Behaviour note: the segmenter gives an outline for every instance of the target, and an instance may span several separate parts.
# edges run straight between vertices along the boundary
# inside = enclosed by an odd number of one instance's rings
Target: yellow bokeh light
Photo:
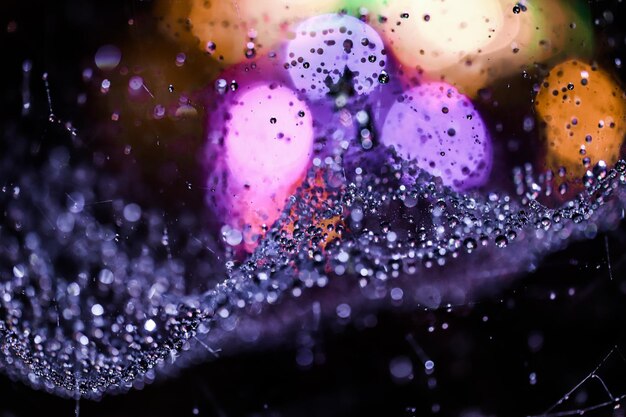
[[[196,44],[201,49],[208,52],[221,62],[232,64],[240,62],[255,54],[263,54],[275,48],[280,42],[290,38],[290,30],[294,24],[308,17],[341,10],[341,2],[337,0],[182,0],[175,1],[162,0],[163,4],[158,8],[163,14],[161,26],[172,37]],[[188,32],[195,38],[190,42]]]
[[[494,40],[494,35],[502,29],[504,22],[504,13],[499,0],[477,0],[473,1],[461,0],[397,0],[381,4],[379,13],[388,20],[378,24],[379,31],[383,33],[388,43],[400,62],[405,66],[422,68],[426,73],[443,69],[456,64],[469,54],[476,53]]]
[[[418,69],[429,78],[448,82],[467,95],[476,96],[479,89],[490,85],[499,79],[527,70],[532,70],[535,63],[549,63],[557,61],[567,56],[581,58],[590,57],[592,50],[592,33],[587,16],[588,6],[578,1],[567,3],[555,1],[521,3],[511,0],[482,1],[478,4],[471,2],[463,2],[457,7],[454,1],[447,0],[443,2],[436,2],[442,12],[453,8],[455,13],[447,12],[441,21],[442,25],[457,29],[453,30],[433,27],[425,32],[435,20],[431,14],[428,22],[423,20],[424,15],[404,20],[388,14],[392,8],[395,15],[405,2],[389,2],[391,6],[383,7],[389,21],[381,25],[389,44],[401,63],[410,68]],[[433,2],[410,2],[412,7],[422,12]],[[461,28],[461,23],[472,17],[475,21],[472,27]],[[482,20],[476,18],[471,13],[480,14]],[[400,21],[400,26],[396,26],[396,21]],[[439,35],[439,41],[433,41]]]
[[[587,169],[583,163],[583,158],[589,158],[590,167],[602,160],[608,165],[614,164],[618,159],[626,128],[626,96],[620,87],[607,72],[577,60],[568,60],[553,68],[543,82],[534,104],[538,114],[545,124],[546,148],[546,166],[556,172],[559,168],[564,167],[570,179],[580,179]]]

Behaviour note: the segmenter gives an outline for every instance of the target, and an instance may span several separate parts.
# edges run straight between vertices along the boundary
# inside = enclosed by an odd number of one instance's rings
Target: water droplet
[[[98,68],[104,71],[110,71],[114,69],[118,66],[121,61],[121,52],[119,48],[113,45],[104,45],[98,49],[95,55],[95,63]]]
[[[141,207],[138,205],[134,203],[130,203],[125,206],[123,212],[124,217],[127,221],[132,222],[137,222],[141,217]]]
[[[508,239],[503,235],[498,235],[495,239],[495,243],[497,247],[502,248],[506,247],[508,244]]]
[[[15,277],[19,278],[23,278],[25,275],[25,269],[23,265],[19,264],[20,265],[15,265],[13,268],[13,273]]]
[[[227,81],[224,79],[221,78],[215,81],[215,87],[216,91],[220,94],[224,94],[226,92],[228,85]]]
[[[389,368],[392,377],[400,381],[408,381],[412,376],[413,372],[413,368],[411,360],[406,356],[398,356],[390,361]]]
[[[153,332],[156,328],[156,323],[154,320],[150,319],[148,319],[144,324],[144,329],[149,332]]]

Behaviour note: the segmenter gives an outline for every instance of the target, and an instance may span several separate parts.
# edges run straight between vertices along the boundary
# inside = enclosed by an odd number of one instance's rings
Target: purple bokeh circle
[[[309,99],[316,100],[324,98],[331,90],[330,86],[337,84],[348,69],[351,73],[354,89],[357,94],[367,94],[379,85],[378,78],[386,65],[387,58],[385,54],[383,42],[377,32],[367,24],[351,16],[339,14],[326,14],[310,18],[302,22],[294,29],[295,37],[285,45],[282,58],[292,80],[298,91],[305,93]]]
[[[418,166],[432,174],[441,177],[444,184],[456,190],[465,190],[483,185],[488,179],[492,164],[492,147],[491,140],[484,123],[469,98],[461,94],[453,86],[440,82],[431,82],[412,88],[398,98],[387,114],[382,130],[382,141],[385,145],[394,146],[396,150],[403,158],[416,160]]]

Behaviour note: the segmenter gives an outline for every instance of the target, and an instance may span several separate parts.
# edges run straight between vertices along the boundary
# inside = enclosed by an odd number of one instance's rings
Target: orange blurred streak
[[[313,179],[307,185],[308,191],[305,195],[304,201],[307,206],[312,206],[313,211],[311,224],[316,227],[321,234],[318,245],[320,249],[325,249],[330,242],[342,238],[345,225],[341,216],[337,215],[330,218],[324,218],[319,215],[320,211],[319,209],[322,204],[326,202],[332,202],[333,196],[328,191],[321,172],[317,171]],[[295,231],[295,226],[293,222],[288,223],[281,228],[291,239]],[[298,217],[295,207],[290,210],[289,218],[297,221]]]

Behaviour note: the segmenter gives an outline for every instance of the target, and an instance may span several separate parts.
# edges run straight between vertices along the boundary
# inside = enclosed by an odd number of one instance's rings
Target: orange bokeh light
[[[626,96],[620,87],[608,73],[594,66],[575,60],[568,60],[554,67],[543,81],[535,102],[536,111],[545,124],[546,150],[546,162],[549,169],[556,171],[561,167],[565,167],[569,178],[580,179],[587,169],[583,164],[583,159],[588,158],[590,167],[602,160],[608,165],[614,164],[619,158],[620,150],[626,131]]]

